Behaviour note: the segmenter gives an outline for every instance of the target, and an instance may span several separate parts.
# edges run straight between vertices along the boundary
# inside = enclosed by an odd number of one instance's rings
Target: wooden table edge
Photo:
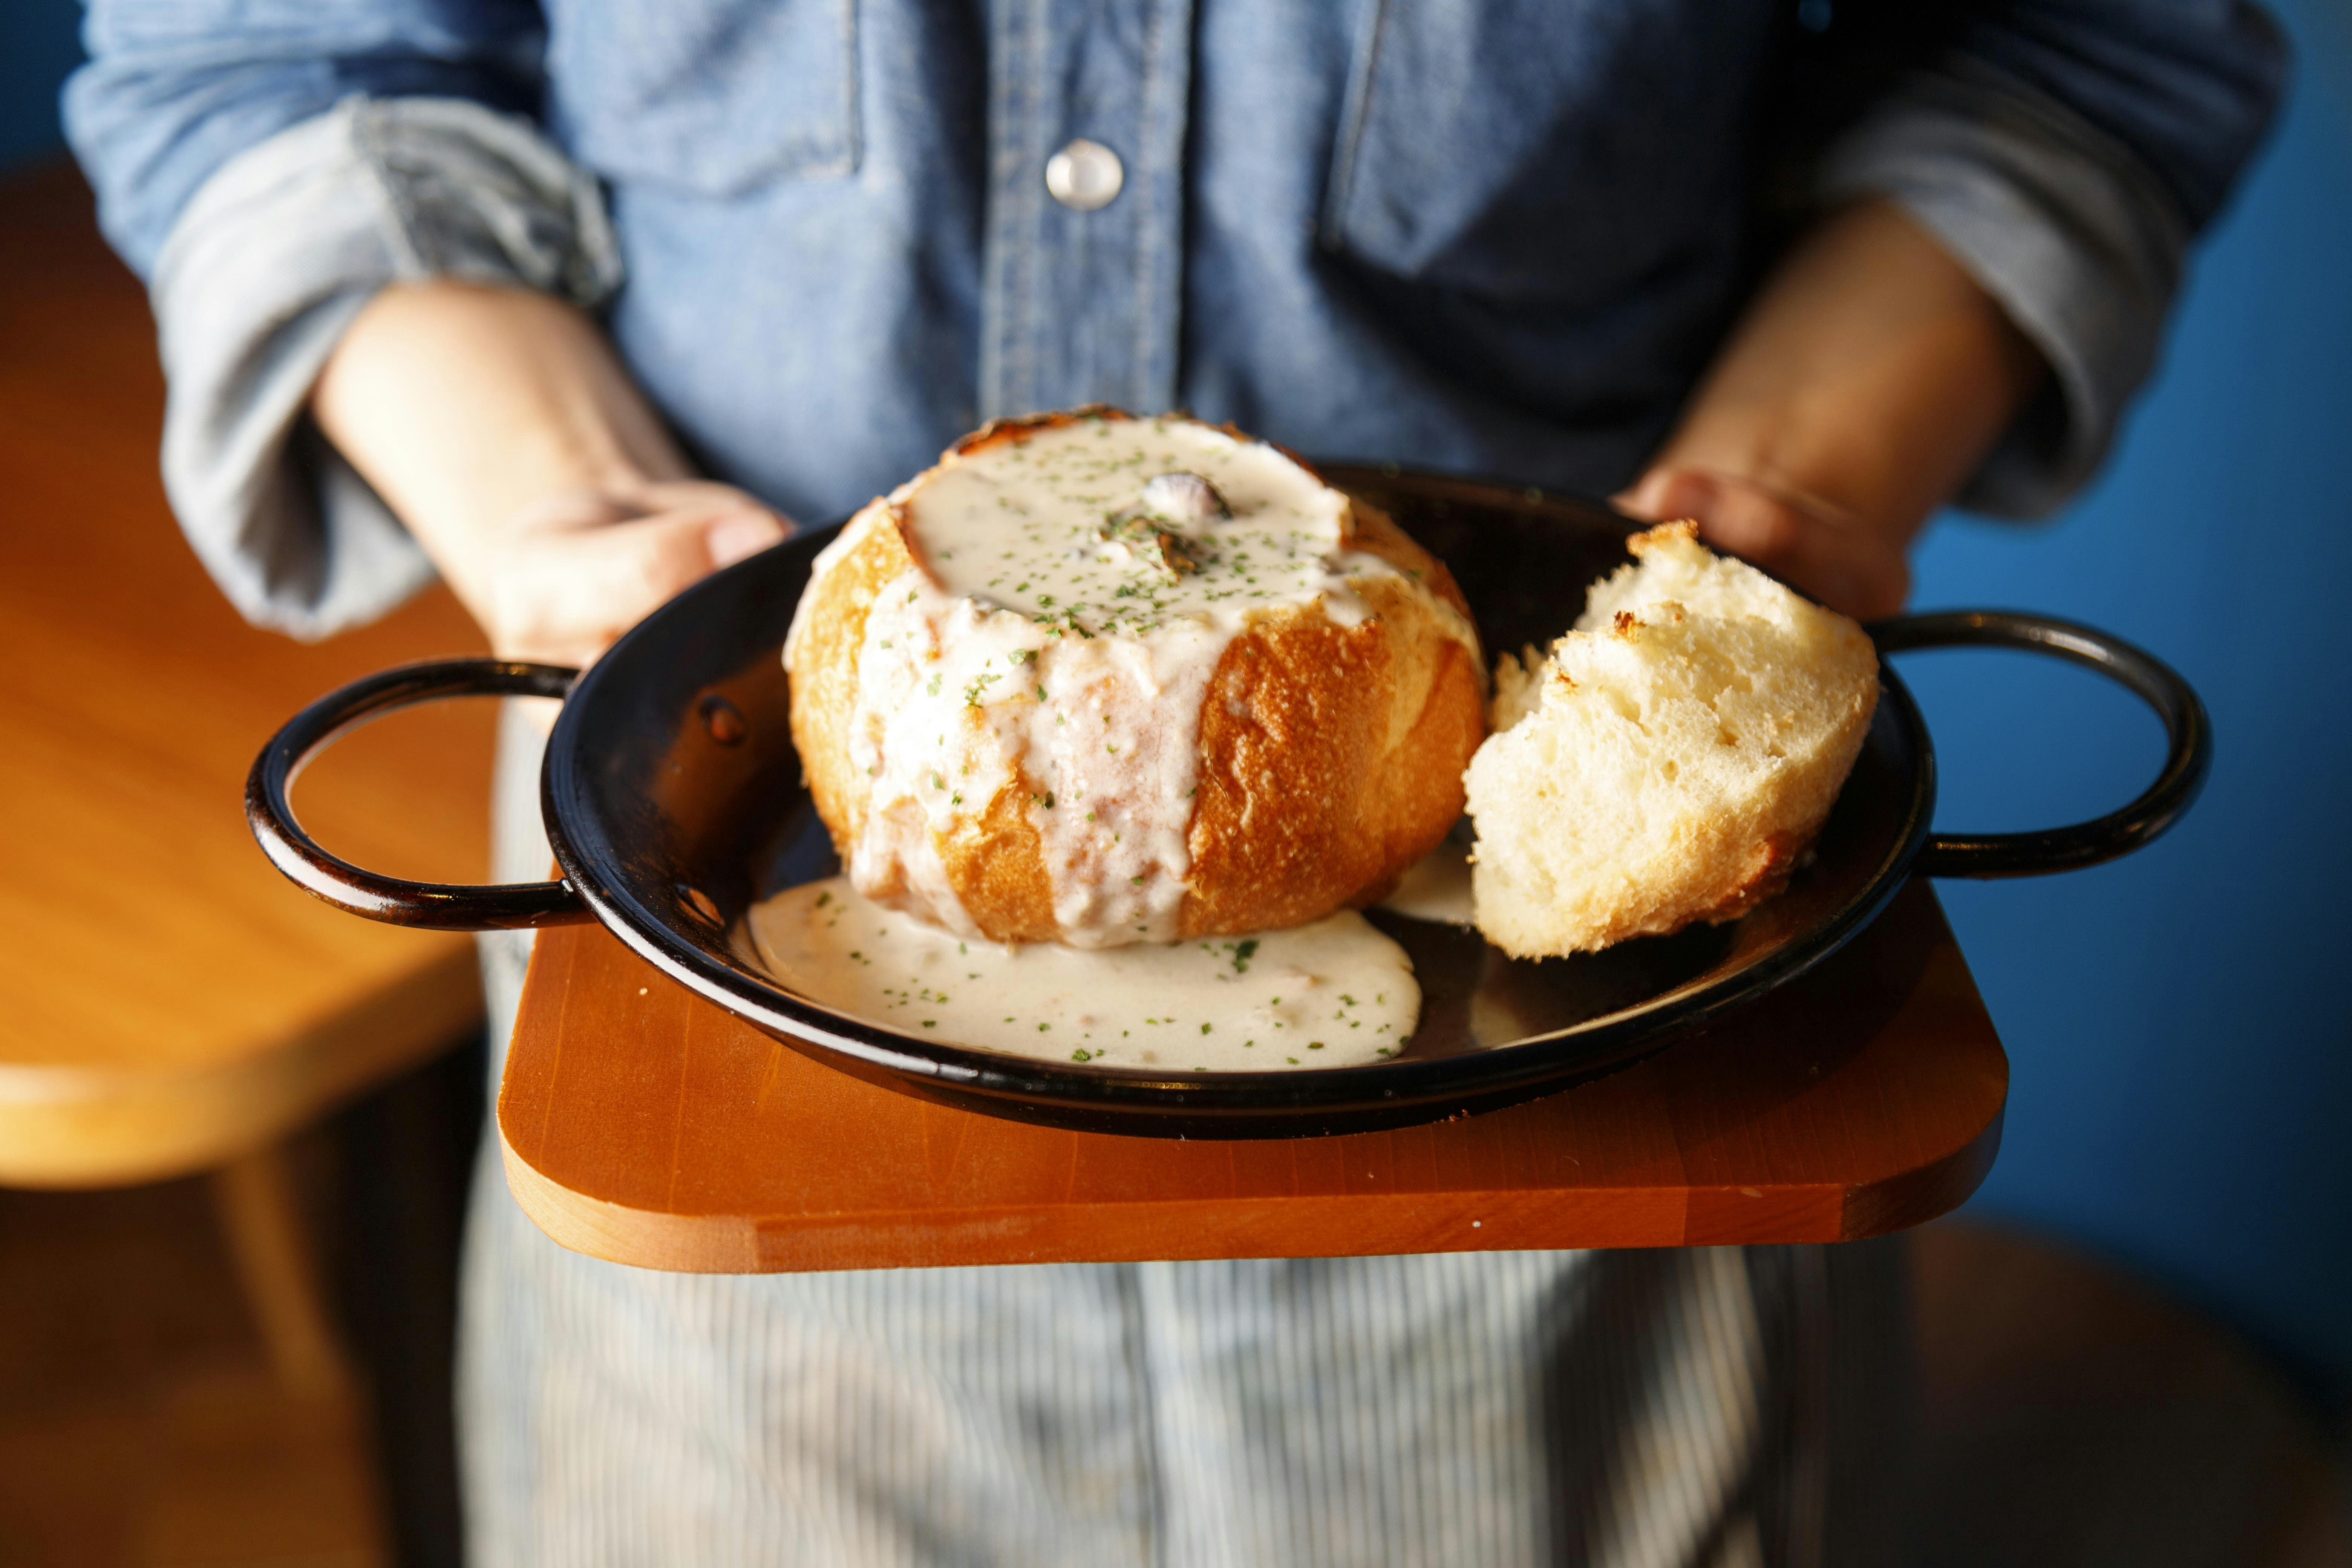
[[[1754,1205],[1769,1202],[1779,1212],[1776,1242],[1835,1243],[1886,1235],[1932,1220],[1963,1204],[1990,1173],[2001,1139],[2004,1106],[1965,1144],[1872,1184],[1797,1184],[1774,1188],[1601,1186],[1545,1191],[1352,1193],[1018,1205],[968,1216],[925,1207],[773,1217],[697,1215],[639,1208],[575,1192],[541,1172],[498,1130],[508,1187],[527,1218],[565,1248],[610,1262],[669,1272],[751,1274],[866,1268],[1293,1257],[1297,1247],[1279,1245],[1326,1207],[1351,1222],[1324,1229],[1367,1238],[1368,1245],[1314,1256],[1379,1256],[1489,1250],[1615,1248],[1737,1244],[1753,1235]]]
[[[367,1086],[395,1075],[464,1040],[485,1018],[475,952],[470,942],[457,943],[394,984],[235,1060],[184,1071],[0,1064],[0,1185],[27,1188],[80,1188],[139,1184],[202,1171],[275,1142]]]

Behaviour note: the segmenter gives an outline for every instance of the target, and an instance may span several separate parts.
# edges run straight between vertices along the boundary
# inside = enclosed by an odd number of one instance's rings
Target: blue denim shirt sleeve
[[[2163,188],[2191,231],[2200,230],[2216,215],[2245,163],[2266,132],[2282,96],[2287,64],[2286,47],[2275,22],[2247,0],[2032,0],[1993,8],[1963,33],[1958,52],[2058,100],[2128,153]]]
[[[238,154],[210,176],[180,215],[152,267],[152,287],[168,386],[163,449],[164,488],[193,548],[247,618],[301,637],[320,637],[383,613],[431,578],[431,568],[408,532],[306,418],[310,388],[350,322],[374,293],[392,282],[439,276],[530,288],[595,305],[619,284],[619,258],[595,184],[547,143],[531,124],[467,101],[431,98],[351,99]]]
[[[2129,400],[2152,369],[2190,237],[2211,219],[2270,122],[2282,92],[2286,54],[2275,26],[2257,9],[2226,0],[2043,1],[1974,23],[1948,56],[1899,88],[1830,152],[1821,173],[1820,193],[1829,202],[1885,195],[1903,205],[1991,293],[2052,365],[2055,392],[2017,421],[1958,497],[1958,504],[1997,515],[2035,517],[2058,507],[2101,463]]]
[[[102,226],[118,249],[142,277],[150,270],[179,214],[208,177],[237,154],[358,93],[462,98],[511,112],[536,112],[544,31],[534,0],[88,0],[83,34],[89,62],[71,78],[63,99],[67,133],[99,194]]]
[[[201,0],[162,5],[97,0],[86,28],[94,57],[68,89],[68,129],[97,188],[110,237],[150,281],[169,387],[163,447],[164,485],[187,538],[226,594],[248,619],[304,637],[320,637],[382,614],[432,578],[430,563],[384,504],[307,421],[309,392],[344,330],[373,294],[392,281],[445,275],[537,289],[594,304],[619,283],[619,258],[595,184],[547,143],[530,121],[498,110],[533,98],[538,21],[530,7],[378,0],[369,6],[286,6],[282,20]]]

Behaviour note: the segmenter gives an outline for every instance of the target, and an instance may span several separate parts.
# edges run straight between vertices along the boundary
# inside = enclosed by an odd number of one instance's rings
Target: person
[[[688,582],[890,488],[985,417],[1095,401],[1225,418],[1298,449],[1610,493],[1641,517],[1696,516],[1706,536],[1861,617],[1904,603],[1906,545],[1947,499],[2000,514],[2046,512],[2092,473],[2154,354],[2189,237],[2214,215],[2274,109],[2284,61],[2274,27],[2233,0],[2048,0],[1902,8],[1654,0],[1457,5],[1250,0],[366,0],[268,12],[227,0],[92,0],[68,123],[113,242],[151,283],[171,387],[162,463],[189,540],[249,618],[312,637],[381,613],[437,572],[506,656],[581,664]],[[1901,1369],[1899,1263],[1885,1247],[1526,1254],[693,1278],[642,1273],[562,1252],[524,1221],[486,1164],[468,1229],[461,1403],[471,1549],[482,1563],[743,1562],[1812,1563],[1884,1561]],[[499,763],[501,868],[535,874],[534,736],[510,718]],[[512,1020],[524,938],[485,944],[497,1038]]]

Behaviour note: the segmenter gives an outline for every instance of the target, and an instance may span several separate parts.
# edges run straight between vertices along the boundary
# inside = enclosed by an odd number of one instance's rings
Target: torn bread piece
[[[1753,568],[1704,549],[1688,521],[1656,527],[1629,542],[1636,562],[1593,586],[1576,628],[1554,645],[1549,658],[1502,657],[1496,675],[1490,738],[1476,751],[1465,777],[1476,833],[1473,887],[1477,926],[1489,941],[1517,957],[1591,952],[1628,938],[1733,919],[1780,889],[1820,829],[1859,751],[1879,695],[1876,650],[1856,622],[1815,605]]]

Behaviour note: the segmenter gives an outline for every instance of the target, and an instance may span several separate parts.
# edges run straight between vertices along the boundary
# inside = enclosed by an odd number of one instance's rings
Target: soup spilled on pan
[[[744,931],[760,963],[789,989],[822,1005],[906,1035],[1037,1058],[1171,1072],[1282,1071],[1377,1063],[1401,1050],[1418,1022],[1421,994],[1404,950],[1351,910],[1302,927],[1261,934],[1085,951],[1052,944],[1005,946],[954,934],[870,902],[838,877],[785,890],[752,907]]]

